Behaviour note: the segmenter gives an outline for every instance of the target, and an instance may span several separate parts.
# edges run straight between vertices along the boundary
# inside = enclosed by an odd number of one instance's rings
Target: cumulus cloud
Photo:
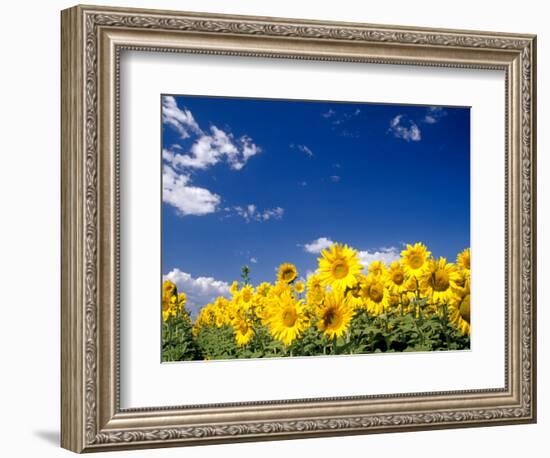
[[[184,154],[177,151],[172,147],[163,157],[171,163],[174,167],[181,168],[199,169],[203,170],[218,163],[223,160],[226,160],[230,167],[235,170],[241,170],[249,159],[260,152],[261,150],[258,146],[254,144],[250,137],[244,135],[239,138],[235,138],[233,134],[224,131],[213,125],[210,129],[209,135],[204,133],[198,137],[192,145],[189,152]]]
[[[171,271],[167,274],[163,276],[163,280],[169,280],[175,283],[178,289],[186,294],[187,298],[187,302],[186,306],[190,312],[194,315],[206,304],[213,301],[219,296],[230,297],[229,284],[223,281],[217,280],[211,277],[200,277],[194,278],[188,273],[182,271],[177,268]]]
[[[382,248],[377,251],[373,251],[371,252],[367,250],[361,251],[358,252],[358,256],[361,263],[366,270],[368,265],[374,261],[381,261],[388,265],[395,261],[399,260],[400,256],[399,250],[395,247],[388,247],[386,248]]]
[[[254,257],[251,257],[249,261],[254,264],[257,264],[258,263],[258,259]]]
[[[300,144],[290,144],[290,147],[294,149],[296,149],[305,154],[309,157],[313,157],[315,155],[314,154],[310,148],[308,146]]]
[[[262,149],[247,135],[236,137],[231,133],[212,125],[206,131],[201,128],[188,109],[180,107],[173,96],[163,96],[162,101],[162,119],[163,125],[170,127],[180,134],[182,139],[186,139],[185,143],[175,144],[163,149],[162,156],[165,163],[163,169],[163,201],[175,207],[181,216],[192,215],[204,215],[216,212],[221,201],[221,197],[208,189],[193,186],[191,173],[198,170],[205,170],[223,161],[233,170],[241,170],[250,158],[258,154]],[[277,208],[274,213],[262,213],[259,217],[265,220],[279,216]]]
[[[400,253],[397,247],[385,247],[372,251],[366,250],[358,251],[358,257],[365,270],[371,262],[379,260],[388,265],[400,258]],[[327,237],[320,237],[302,246],[305,251],[312,254],[319,254],[321,251],[331,247],[335,242]]]
[[[233,211],[239,216],[243,217],[247,222],[254,221],[259,221],[257,222],[267,221],[271,219],[275,219],[277,220],[282,219],[284,213],[284,209],[280,207],[277,207],[270,209],[259,210],[254,204],[250,204],[244,207],[239,206],[233,207]]]
[[[413,141],[421,141],[421,130],[415,122],[404,115],[396,115],[390,122],[390,126],[389,130],[396,138],[400,138],[408,142]]]
[[[319,238],[311,242],[304,245],[305,251],[314,254],[320,253],[324,249],[328,248],[334,244],[332,240],[326,237],[319,237]]]
[[[202,132],[198,124],[189,110],[179,108],[175,99],[173,96],[162,96],[162,123],[169,126],[179,133],[182,138],[186,138],[190,137],[190,132],[197,134],[203,133]]]
[[[164,165],[162,181],[163,185],[163,201],[175,207],[182,216],[189,215],[194,215],[199,216],[208,214],[216,211],[221,200],[220,196],[211,192],[206,189],[190,185],[190,178],[187,174],[178,173],[168,165]]]

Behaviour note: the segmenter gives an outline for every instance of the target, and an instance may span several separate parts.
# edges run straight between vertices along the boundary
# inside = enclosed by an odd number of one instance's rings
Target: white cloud
[[[438,122],[441,118],[447,115],[447,113],[442,107],[432,106],[428,108],[427,113],[423,119],[423,123],[424,122],[428,124],[434,124]]]
[[[319,238],[311,242],[304,245],[304,249],[308,252],[314,254],[320,253],[323,250],[328,248],[335,243],[327,237],[319,237]]]
[[[179,108],[175,99],[173,96],[163,96],[162,101],[162,123],[168,125],[178,132],[182,138],[187,138],[190,136],[190,132],[197,134],[201,134],[202,132],[198,124],[189,110]]]
[[[163,157],[175,167],[180,168],[184,168],[199,169],[203,170],[225,159],[233,170],[241,170],[249,159],[261,151],[258,146],[254,144],[250,137],[244,135],[237,139],[233,135],[222,130],[213,125],[210,128],[210,134],[203,134],[198,137],[187,154],[182,154],[175,152],[171,149],[167,155],[163,153]]]
[[[330,109],[326,112],[322,113],[322,117],[326,118],[327,119],[333,117],[336,113],[336,111],[332,109]]]
[[[397,247],[384,247],[372,252],[366,250],[358,251],[358,257],[365,270],[372,261],[381,261],[388,265],[400,258],[400,253]],[[303,246],[305,251],[312,254],[317,254],[330,247],[336,243],[327,237],[319,237],[319,238]]]
[[[163,276],[164,280],[168,279],[175,283],[179,292],[184,292],[187,297],[187,308],[194,315],[205,305],[213,301],[219,296],[229,297],[229,284],[223,281],[217,280],[211,277],[200,277],[194,278],[188,273],[182,271],[177,268],[171,271],[167,274]]]
[[[203,131],[195,120],[192,113],[187,109],[180,109],[174,96],[163,96],[162,101],[162,123],[178,131],[181,137],[192,142],[191,146],[184,149],[179,143],[163,149],[162,156],[165,163],[163,171],[163,201],[175,207],[182,216],[189,215],[203,215],[216,212],[221,201],[220,196],[204,188],[192,186],[190,170],[204,170],[222,161],[226,161],[233,170],[241,170],[249,159],[262,151],[247,134],[237,138],[231,133],[212,125],[207,132]],[[275,216],[267,213],[265,219]]]
[[[271,219],[282,219],[284,213],[284,209],[280,207],[276,207],[272,209],[258,210],[255,204],[250,204],[245,207],[237,206],[232,208],[235,213],[243,218],[248,222],[253,221],[267,221]]]
[[[334,176],[330,176],[330,180],[335,183],[337,183],[341,181],[341,177],[337,175],[332,175]]]
[[[315,155],[314,154],[310,148],[308,146],[299,144],[290,144],[290,147],[294,149],[295,148],[297,149],[308,156],[308,157],[312,157]]]
[[[400,257],[400,253],[396,247],[385,247],[377,251],[369,252],[368,250],[360,251],[358,252],[358,256],[361,263],[366,270],[368,265],[374,261],[380,261],[384,262],[388,266],[394,261],[398,260]]]
[[[215,212],[221,200],[220,196],[211,192],[206,189],[190,185],[190,177],[185,174],[180,174],[168,165],[164,165],[162,181],[163,183],[163,201],[173,206],[179,211],[181,215],[195,215],[200,216]]]
[[[251,257],[249,261],[254,264],[257,264],[258,263],[258,259],[254,257]]]
[[[403,115],[396,115],[391,121],[389,130],[396,138],[400,138],[408,142],[411,141],[421,141],[421,132],[417,124],[412,120]]]

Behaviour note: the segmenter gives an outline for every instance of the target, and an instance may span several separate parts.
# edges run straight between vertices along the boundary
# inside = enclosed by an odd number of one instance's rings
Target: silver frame
[[[528,35],[359,24],[87,6],[78,6],[62,11],[62,294],[61,315],[62,399],[61,446],[77,452],[352,434],[536,422],[536,177],[535,148],[536,126],[536,36]],[[140,409],[120,409],[119,358],[118,347],[119,309],[119,65],[120,53],[128,49],[149,52],[177,52],[279,58],[505,70],[506,132],[505,246],[506,268],[505,388],[449,392],[418,393],[193,406],[176,406]]]

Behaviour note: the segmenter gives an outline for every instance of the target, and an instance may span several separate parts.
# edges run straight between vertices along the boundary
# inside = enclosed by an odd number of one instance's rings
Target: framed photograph
[[[536,36],[529,35],[83,6],[62,11],[62,447],[81,452],[536,422],[536,190]]]

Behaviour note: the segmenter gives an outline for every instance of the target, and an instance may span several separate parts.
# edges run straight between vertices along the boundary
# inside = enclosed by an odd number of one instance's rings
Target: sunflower
[[[456,288],[456,283],[460,278],[455,265],[447,262],[445,258],[442,257],[437,260],[429,260],[420,281],[422,286],[432,298],[433,302],[449,303],[454,294],[453,289]]]
[[[182,308],[185,306],[187,298],[185,293],[181,292],[178,295],[178,305]]]
[[[402,264],[398,261],[393,261],[387,273],[387,277],[389,281],[389,285],[390,289],[394,292],[402,292],[405,288],[405,284],[406,276],[405,271]]]
[[[304,312],[303,301],[296,301],[289,292],[285,292],[281,296],[271,299],[266,321],[272,336],[276,339],[282,342],[285,346],[289,346],[292,342],[298,338],[307,327],[309,323],[307,318]]]
[[[310,309],[314,308],[322,302],[324,298],[324,289],[320,279],[317,275],[311,275],[307,281],[307,289],[306,296],[307,304]]]
[[[371,274],[375,276],[380,276],[385,275],[387,270],[385,264],[381,261],[372,261],[368,266],[368,270],[369,274]]]
[[[162,287],[162,313],[163,321],[165,321],[171,316],[175,316],[176,309],[178,296],[177,295],[177,290],[176,286],[173,282],[169,280],[164,280]]]
[[[456,326],[463,335],[470,335],[470,293],[462,295],[456,295],[451,302],[449,309],[449,318],[452,323]]]
[[[170,318],[171,314],[170,306],[169,302],[163,301],[162,304],[162,317],[163,321],[167,321]]]
[[[229,292],[233,295],[235,295],[239,290],[239,285],[237,281],[233,281],[229,289]]]
[[[317,326],[318,330],[324,333],[329,339],[333,339],[339,337],[348,329],[354,314],[354,310],[349,301],[349,296],[345,296],[341,289],[336,289],[326,294],[325,299],[317,312]]]
[[[284,263],[279,266],[278,273],[277,277],[280,282],[288,284],[292,282],[296,279],[297,275],[297,269],[293,264],[289,263]]]
[[[364,306],[364,302],[362,297],[361,288],[365,282],[366,276],[362,274],[356,275],[356,282],[354,286],[345,290],[344,294],[349,298],[350,304],[354,309],[358,308],[362,308]]]
[[[266,282],[263,282],[258,286],[256,290],[258,295],[262,296],[263,297],[267,297],[267,296],[270,291],[272,287],[270,283]]]
[[[254,289],[251,285],[246,285],[241,289],[240,293],[240,297],[244,303],[248,304],[252,299],[254,293]]]
[[[299,294],[303,293],[305,289],[305,285],[304,282],[300,281],[297,281],[294,286],[295,291]]]
[[[322,257],[318,259],[319,263],[319,277],[324,285],[326,285],[343,290],[348,287],[353,287],[356,282],[356,276],[361,272],[362,267],[358,259],[357,252],[346,245],[334,244],[328,249],[322,251],[321,254]]]
[[[252,323],[245,317],[241,315],[239,315],[233,320],[232,325],[234,330],[235,336],[235,340],[238,346],[244,346],[248,344],[254,335],[254,331]]]
[[[471,253],[470,248],[467,248],[457,255],[456,263],[458,267],[469,272],[470,270],[471,257]]]
[[[427,249],[427,247],[421,243],[415,243],[414,246],[407,244],[406,249],[401,252],[402,261],[403,263],[405,272],[409,275],[417,277],[421,275],[431,254]]]
[[[379,315],[385,311],[389,307],[390,303],[389,301],[390,297],[389,292],[385,285],[383,277],[370,275],[365,278],[361,288],[361,294],[365,305],[369,313],[375,315]]]

